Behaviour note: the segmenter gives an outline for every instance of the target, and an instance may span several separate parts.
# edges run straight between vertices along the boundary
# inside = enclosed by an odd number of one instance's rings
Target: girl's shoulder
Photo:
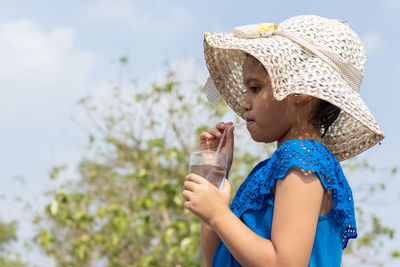
[[[320,143],[316,140],[300,139],[293,139],[285,142],[275,151],[271,158],[277,165],[280,162],[285,164],[291,161],[299,163],[305,167],[317,167],[322,164],[324,165],[328,164],[332,164],[337,167],[341,167],[338,161],[335,156],[331,153],[327,147]]]
[[[331,185],[346,179],[344,175],[340,164],[336,157],[330,152],[328,148],[316,140],[298,139],[293,139],[285,142],[274,152],[271,158],[267,161],[252,174],[263,183],[262,181],[268,181],[274,184],[276,179],[284,178],[290,168],[295,167],[299,168],[305,171],[313,171],[319,178],[325,188],[330,189]],[[269,179],[265,180],[266,176]]]
[[[249,175],[239,189],[232,203],[231,210],[239,217],[247,210],[260,210],[265,203],[265,199],[271,197],[271,191],[278,179],[285,178],[290,168],[295,167],[299,168],[305,171],[312,171],[317,175],[325,189],[332,191],[332,195],[334,202],[334,212],[338,223],[343,230],[343,247],[346,247],[349,238],[355,238],[357,235],[354,214],[354,206],[352,192],[339,162],[333,154],[323,145],[315,140],[295,139],[284,142],[274,153],[270,159],[260,162]]]

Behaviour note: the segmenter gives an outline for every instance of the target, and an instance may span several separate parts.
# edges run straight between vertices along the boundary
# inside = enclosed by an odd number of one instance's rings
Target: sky
[[[124,0],[76,1],[15,1],[0,1],[0,180],[4,186],[0,189],[0,218],[4,220],[21,219],[20,234],[23,239],[32,234],[29,226],[29,216],[15,200],[17,196],[32,204],[34,209],[40,210],[46,202],[42,193],[53,187],[55,183],[48,180],[48,173],[52,166],[67,163],[72,173],[81,156],[87,141],[85,125],[77,125],[73,120],[83,116],[76,103],[86,95],[102,95],[110,86],[110,81],[115,73],[115,61],[122,56],[129,57],[129,77],[145,82],[150,82],[163,74],[165,61],[170,62],[182,78],[205,81],[207,74],[203,53],[203,32],[231,32],[235,26],[266,22],[278,23],[294,15],[311,14],[345,20],[363,41],[367,52],[367,66],[360,93],[386,135],[382,143],[365,152],[363,156],[380,167],[399,165],[398,153],[400,146],[399,132],[400,66],[400,33],[399,28],[400,0],[364,1],[320,1],[314,0],[294,1],[209,1],[134,1]],[[381,212],[388,222],[394,225],[400,225],[400,218],[394,216],[392,210],[400,208],[399,203],[391,203],[391,208]],[[390,194],[400,194],[400,183],[391,181],[395,186],[391,188]],[[34,253],[33,259],[42,257]]]

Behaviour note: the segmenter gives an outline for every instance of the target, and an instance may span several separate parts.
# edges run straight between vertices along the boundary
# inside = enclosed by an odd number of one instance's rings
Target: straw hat
[[[383,139],[384,135],[368,108],[359,95],[360,86],[364,73],[366,62],[365,50],[361,41],[345,22],[312,15],[305,15],[290,18],[279,24],[265,23],[254,25],[248,25],[235,28],[233,33],[205,33],[204,40],[204,50],[206,62],[210,75],[204,88],[206,94],[209,101],[216,105],[221,94],[227,103],[239,116],[243,117],[244,111],[241,106],[242,100],[246,92],[242,79],[242,65],[247,53],[258,59],[264,66],[270,77],[273,89],[273,96],[280,101],[290,94],[305,94],[325,100],[339,107],[342,111],[337,119],[330,127],[323,140],[328,149],[341,161],[352,157],[373,146]]]

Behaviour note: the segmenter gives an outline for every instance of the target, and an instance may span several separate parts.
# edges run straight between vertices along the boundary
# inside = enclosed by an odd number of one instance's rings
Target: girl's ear
[[[294,104],[299,105],[305,105],[309,103],[313,98],[313,97],[308,95],[302,94],[294,94],[293,97]]]

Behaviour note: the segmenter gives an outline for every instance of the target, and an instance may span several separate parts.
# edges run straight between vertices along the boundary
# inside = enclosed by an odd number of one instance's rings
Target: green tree
[[[189,168],[188,161],[189,152],[198,149],[198,135],[210,127],[211,122],[234,117],[232,113],[227,113],[227,105],[221,105],[216,109],[206,102],[197,83],[180,83],[173,72],[169,72],[164,82],[152,84],[152,86],[141,86],[135,82],[126,88],[121,81],[113,81],[111,93],[102,103],[90,97],[83,98],[80,102],[92,123],[88,137],[88,153],[79,163],[79,176],[50,194],[53,200],[47,206],[44,213],[37,217],[38,233],[36,240],[47,255],[54,258],[59,266],[95,266],[100,264],[110,266],[201,266],[201,259],[199,245],[200,222],[196,217],[184,209],[181,195],[182,185]],[[244,147],[235,148],[235,157],[230,176],[234,193],[254,164],[273,151],[274,145],[266,145],[260,153],[244,152]],[[55,166],[50,173],[50,178],[55,179],[62,174],[67,166]],[[378,239],[386,231],[371,233]],[[129,61],[125,58],[121,58],[122,68]],[[350,167],[357,167],[357,163],[351,163]]]
[[[5,222],[0,222],[0,266],[17,267],[22,267],[26,265],[19,259],[19,255],[17,255],[16,260],[13,254],[13,253],[6,247],[12,243],[12,242],[17,240],[17,223],[16,221],[12,221],[7,223]]]

